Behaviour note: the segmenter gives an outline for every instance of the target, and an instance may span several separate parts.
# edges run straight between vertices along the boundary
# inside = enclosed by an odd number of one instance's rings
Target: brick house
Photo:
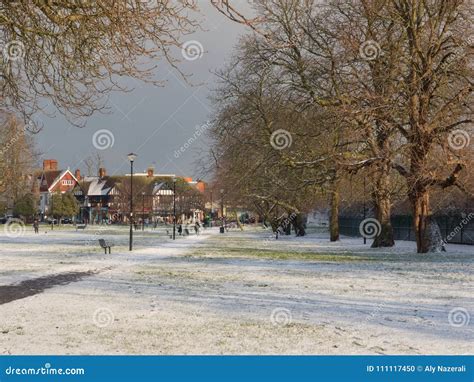
[[[130,173],[122,176],[108,176],[105,168],[100,168],[96,176],[81,176],[79,169],[72,173],[69,169],[59,170],[57,161],[53,159],[43,160],[43,168],[37,178],[37,189],[39,189],[39,205],[40,215],[42,220],[49,217],[51,198],[54,193],[61,193],[72,192],[79,203],[80,209],[78,216],[79,220],[89,223],[118,222],[128,221],[129,209],[129,198],[127,194],[127,185],[129,181]],[[177,177],[173,174],[155,174],[153,168],[149,167],[146,172],[133,173],[137,180],[135,191],[137,193],[134,211],[138,219],[149,219],[153,220],[164,219],[169,220],[172,214],[173,198],[172,179]],[[186,212],[179,219],[186,220],[202,219],[204,213],[201,209],[186,207]],[[189,186],[202,194],[204,190],[204,182],[194,181],[190,178],[182,178]],[[179,205],[186,205],[186,196],[177,195],[177,201]]]
[[[63,194],[64,193],[73,191],[78,182],[76,175],[81,175],[77,169],[74,175],[69,169],[63,170],[59,170],[57,160],[51,159],[47,159],[43,161],[43,168],[38,178],[39,190],[39,209],[42,220],[47,217],[51,209],[50,205],[52,196],[55,193]]]
[[[130,174],[126,174],[122,176],[108,176],[105,168],[100,168],[97,176],[86,176],[82,178],[78,177],[79,181],[75,186],[73,192],[80,205],[80,220],[90,223],[117,222],[127,222],[129,215],[129,202],[128,189]],[[134,173],[136,181],[134,191],[135,197],[134,214],[138,220],[145,219],[149,221],[164,220],[170,220],[173,212],[173,200],[172,179],[177,177],[173,174],[156,174],[151,166],[147,171]],[[182,178],[188,183],[190,187],[202,192],[205,185],[201,182],[193,182],[191,178]],[[187,211],[186,219],[201,219],[203,214],[201,210]],[[182,203],[182,197],[178,195],[177,201]]]

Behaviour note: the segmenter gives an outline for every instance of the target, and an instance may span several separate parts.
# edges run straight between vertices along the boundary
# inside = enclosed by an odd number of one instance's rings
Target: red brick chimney
[[[198,181],[196,186],[199,192],[200,191],[202,193],[206,192],[205,191],[205,183],[202,181]]]
[[[80,169],[76,169],[74,174],[75,178],[79,181],[81,178]]]
[[[56,171],[58,168],[58,164],[57,160],[51,159],[46,159],[44,160],[43,161],[43,170],[46,171]]]
[[[99,167],[99,172],[98,174],[100,178],[102,178],[106,176],[106,169],[102,167],[100,169]]]
[[[149,167],[147,170],[147,177],[153,177],[154,175],[154,169],[153,167]]]

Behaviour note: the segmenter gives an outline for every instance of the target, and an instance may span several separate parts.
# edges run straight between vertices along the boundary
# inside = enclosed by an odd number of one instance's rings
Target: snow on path
[[[301,238],[283,237],[277,242],[261,231],[235,232],[219,235],[216,230],[172,241],[163,232],[135,234],[136,249],[128,253],[126,230],[118,232],[106,231],[98,233],[117,242],[112,255],[104,255],[96,244],[96,232],[57,232],[39,237],[27,232],[17,240],[0,235],[0,286],[32,278],[63,272],[96,271],[100,272],[75,283],[46,290],[40,294],[0,305],[0,353],[29,354],[190,354],[379,354],[447,354],[472,353],[473,319],[454,327],[448,320],[451,310],[461,308],[461,314],[473,315],[472,287],[473,283],[472,252],[462,246],[450,246],[454,253],[444,256],[418,256],[413,254],[413,243],[398,241],[396,249],[370,250],[357,239],[344,239],[339,243],[329,243],[323,234]],[[356,258],[350,261],[294,258],[279,260],[249,254],[256,249],[266,251],[311,252],[344,256],[350,253]]]

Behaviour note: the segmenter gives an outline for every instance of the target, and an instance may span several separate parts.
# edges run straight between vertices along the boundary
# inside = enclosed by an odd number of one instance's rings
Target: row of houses
[[[82,176],[79,168],[73,172],[69,169],[59,170],[57,161],[53,159],[43,160],[43,167],[37,178],[37,184],[33,187],[39,195],[39,214],[41,220],[45,220],[51,215],[53,194],[70,192],[74,194],[80,207],[78,219],[89,223],[116,222],[123,222],[128,221],[130,210],[130,174],[109,176],[104,168],[99,168],[97,176]],[[133,184],[134,220],[165,221],[171,221],[173,214],[173,182],[177,182],[180,192],[176,193],[176,204],[179,221],[189,221],[202,220],[204,215],[203,196],[205,189],[205,184],[201,181],[195,181],[191,178],[178,177],[174,174],[155,174],[154,168],[150,167],[143,173],[133,173]]]

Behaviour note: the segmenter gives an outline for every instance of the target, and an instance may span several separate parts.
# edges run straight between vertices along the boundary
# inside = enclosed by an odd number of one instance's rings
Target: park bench
[[[108,242],[104,239],[99,239],[99,243],[102,249],[103,248],[105,250],[105,254],[107,254],[107,249],[109,250],[109,254],[111,254],[111,247],[115,246],[113,244]]]
[[[76,226],[76,230],[80,230],[79,229],[83,230],[85,229],[87,225],[85,224],[77,224]]]

